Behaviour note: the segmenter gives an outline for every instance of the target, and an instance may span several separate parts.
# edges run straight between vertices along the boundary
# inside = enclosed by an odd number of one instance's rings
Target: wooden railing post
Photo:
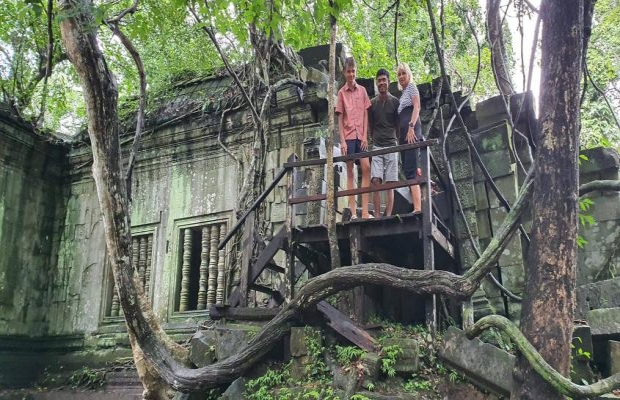
[[[295,252],[293,240],[293,230],[295,218],[295,204],[291,203],[295,193],[295,168],[287,168],[287,181],[286,185],[287,195],[286,220],[285,224],[286,230],[286,253],[285,272],[286,288],[284,296],[286,301],[290,301],[294,296]],[[296,162],[298,157],[294,154],[289,157],[288,162]]]
[[[255,218],[256,212],[254,211],[249,214],[246,220],[244,230],[243,238],[240,280],[240,295],[239,306],[243,307],[247,306],[249,270],[250,271],[254,240],[254,234]]]
[[[432,233],[432,221],[433,215],[430,160],[429,151],[429,147],[422,147],[419,166],[422,171],[423,184],[421,185],[423,245],[424,257],[424,270],[435,270],[434,259],[434,247]],[[426,321],[431,332],[435,332],[437,327],[436,300],[436,295],[430,295],[426,302]]]

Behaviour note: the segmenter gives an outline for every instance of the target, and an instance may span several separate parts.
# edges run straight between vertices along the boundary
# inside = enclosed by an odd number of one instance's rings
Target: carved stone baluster
[[[198,300],[197,309],[202,310],[206,308],[207,298],[207,281],[208,277],[209,255],[211,235],[211,227],[207,226],[202,228],[201,257],[200,272],[199,283]]]
[[[146,265],[147,259],[147,236],[141,236],[139,240],[139,250],[138,271],[140,283],[142,288],[144,288],[145,282]]]
[[[217,251],[219,236],[220,238],[219,225],[214,225],[211,230],[210,247],[208,274],[207,303],[207,307],[215,304],[216,298],[217,283],[218,261],[218,249]]]
[[[113,288],[113,294],[111,304],[110,317],[115,317],[119,316],[120,303],[119,300],[118,294],[114,280],[112,280]]]
[[[144,290],[147,298],[150,298],[150,284],[151,276],[152,262],[153,240],[153,235],[151,234],[147,236],[146,260],[146,266],[144,284]]]
[[[225,249],[220,250],[218,255],[217,274],[217,285],[216,300],[216,304],[224,304],[225,284]],[[223,241],[226,235],[226,225],[221,223],[220,228],[219,242]]]
[[[132,266],[135,271],[138,271],[138,269],[139,263],[138,265],[139,257],[139,238],[135,237],[132,237]]]
[[[190,280],[191,259],[192,251],[192,233],[191,229],[183,229],[183,248],[181,285],[180,298],[179,311],[188,311],[188,304]]]

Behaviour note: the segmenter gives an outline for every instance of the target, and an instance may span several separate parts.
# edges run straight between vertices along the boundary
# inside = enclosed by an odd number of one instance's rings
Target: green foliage
[[[620,110],[618,106],[620,99],[620,8],[615,0],[597,0],[593,20],[593,26],[587,56],[588,69],[592,78],[599,88],[604,91],[614,108],[615,115],[620,117]],[[601,146],[618,148],[620,144],[620,131],[613,118],[612,111],[605,102],[602,95],[596,91],[592,83],[588,82],[587,88],[581,115],[581,142],[583,147],[592,147]]]
[[[390,345],[382,348],[381,350],[382,358],[381,363],[382,361],[381,369],[383,373],[390,377],[394,377],[396,374],[395,366],[398,357],[403,354],[403,350],[400,346],[396,345]]]
[[[578,215],[580,226],[585,229],[594,225],[596,222],[593,216],[587,212],[594,203],[592,199],[585,197],[579,199],[579,208]],[[587,244],[587,240],[583,236],[579,234],[577,238],[577,244],[579,248],[583,248]]]
[[[361,394],[355,394],[350,397],[350,400],[371,400],[368,397]]]
[[[353,346],[340,346],[336,345],[336,358],[339,364],[343,366],[349,365],[353,362],[359,360],[365,353],[365,351],[357,347]]]
[[[306,325],[305,330],[306,333],[305,338],[306,345],[308,349],[308,354],[312,361],[310,364],[306,365],[305,370],[306,375],[311,379],[318,380],[324,379],[329,372],[329,369],[325,363],[323,356],[325,349],[322,343],[323,343],[320,331],[317,331]]]
[[[96,389],[102,387],[105,382],[105,369],[92,369],[87,367],[83,367],[72,374],[69,379],[69,384],[71,388],[76,389]]]
[[[287,385],[290,381],[290,364],[287,364],[278,369],[268,369],[264,375],[248,381],[246,385],[245,396],[250,400],[272,400],[274,399],[272,391],[275,387]]]
[[[414,393],[420,391],[427,391],[431,390],[435,387],[432,382],[416,374],[413,374],[411,379],[406,382],[404,387],[407,392]]]

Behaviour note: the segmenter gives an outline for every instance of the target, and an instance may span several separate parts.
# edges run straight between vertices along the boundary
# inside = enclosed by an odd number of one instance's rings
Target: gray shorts
[[[398,153],[396,152],[372,157],[371,168],[371,178],[380,178],[384,182],[391,182],[398,181]],[[373,150],[378,150],[384,148],[384,147],[373,146]]]

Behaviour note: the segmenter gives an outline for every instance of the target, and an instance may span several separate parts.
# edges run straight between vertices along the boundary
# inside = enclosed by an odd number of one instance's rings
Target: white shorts
[[[393,182],[398,181],[398,153],[396,152],[372,157],[371,168],[371,178],[378,178],[382,180],[382,182]],[[374,146],[372,150],[378,150],[386,147],[383,147]]]

